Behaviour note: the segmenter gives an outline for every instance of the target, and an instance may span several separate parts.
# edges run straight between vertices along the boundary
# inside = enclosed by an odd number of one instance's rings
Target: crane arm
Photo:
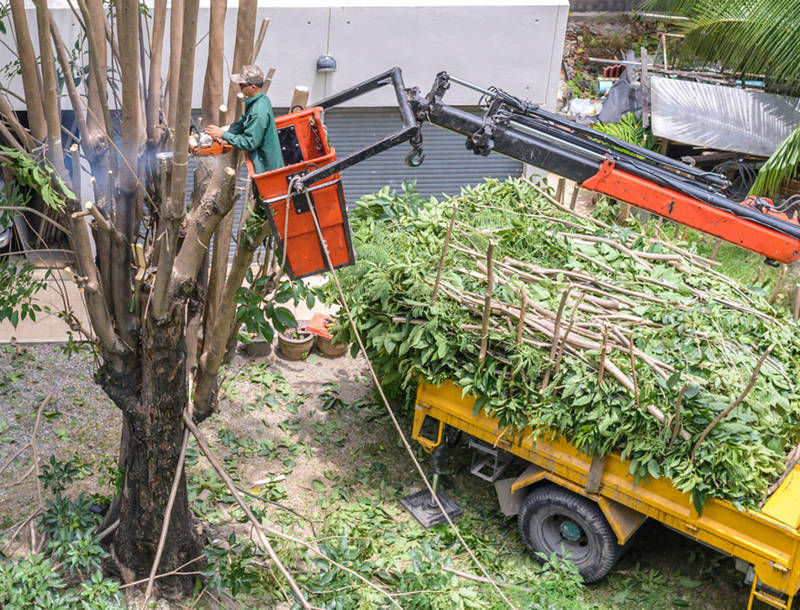
[[[724,176],[704,171],[580,125],[495,88],[484,89],[442,73],[438,74],[430,92],[423,96],[417,88],[405,89],[400,69],[394,69],[318,103],[322,108],[329,108],[379,87],[390,84],[395,88],[403,126],[400,130],[376,143],[306,175],[296,188],[302,188],[404,141],[410,141],[414,148],[407,159],[411,165],[421,160],[421,125],[428,122],[467,137],[466,147],[481,156],[496,152],[575,181],[583,187],[604,194],[761,254],[770,260],[788,263],[800,258],[800,225],[797,220],[777,211],[767,200],[752,199],[742,202],[732,200],[724,193],[728,183]],[[481,92],[483,115],[478,115],[445,103],[443,98],[453,82]]]

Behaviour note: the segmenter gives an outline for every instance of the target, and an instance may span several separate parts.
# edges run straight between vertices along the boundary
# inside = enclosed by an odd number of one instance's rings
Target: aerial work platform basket
[[[318,106],[280,116],[275,118],[285,167],[255,175],[252,163],[246,156],[247,168],[261,202],[267,209],[267,215],[277,242],[278,256],[286,255],[286,272],[294,279],[329,271],[322,244],[317,232],[309,203],[315,210],[333,267],[338,268],[355,263],[355,258],[347,216],[345,198],[339,173],[334,173],[311,184],[304,190],[294,193],[288,193],[293,179],[330,164],[336,160],[335,148],[330,147],[321,117],[322,108]]]

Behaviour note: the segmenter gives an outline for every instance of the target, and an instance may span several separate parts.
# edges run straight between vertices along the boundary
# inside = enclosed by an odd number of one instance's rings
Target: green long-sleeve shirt
[[[275,126],[274,113],[269,98],[262,93],[253,97],[245,99],[245,108],[240,118],[230,125],[229,129],[223,133],[222,138],[235,147],[246,151],[253,164],[254,172],[258,174],[279,168],[284,166],[277,130]]]

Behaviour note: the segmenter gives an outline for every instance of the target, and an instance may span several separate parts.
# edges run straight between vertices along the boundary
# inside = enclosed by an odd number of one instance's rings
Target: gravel
[[[52,454],[61,460],[71,459],[95,466],[93,470],[99,474],[103,460],[114,459],[117,453],[121,415],[91,378],[96,367],[92,356],[86,351],[68,357],[58,344],[0,345],[0,468],[4,468],[13,455],[30,441],[38,409],[45,397],[52,396],[45,408],[36,443],[40,461],[47,461]],[[36,497],[35,479],[31,476],[14,485],[33,464],[29,447],[0,476],[0,530],[26,515],[35,507]],[[75,484],[78,490],[97,488],[88,470],[84,469],[83,478]]]

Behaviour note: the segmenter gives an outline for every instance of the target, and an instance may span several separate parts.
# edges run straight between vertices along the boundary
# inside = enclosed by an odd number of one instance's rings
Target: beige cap
[[[252,65],[244,65],[242,68],[240,73],[235,73],[231,75],[231,82],[238,84],[253,84],[260,85],[264,83],[265,77],[263,71],[258,66]]]

